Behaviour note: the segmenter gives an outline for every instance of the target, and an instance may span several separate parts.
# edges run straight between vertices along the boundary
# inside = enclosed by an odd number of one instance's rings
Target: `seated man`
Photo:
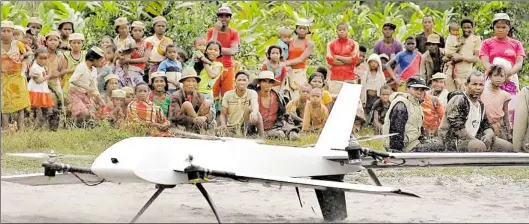
[[[259,136],[264,137],[263,122],[259,109],[257,95],[256,91],[247,88],[249,81],[249,75],[244,71],[240,71],[235,74],[235,82],[236,86],[234,90],[231,90],[225,93],[222,100],[222,106],[220,118],[220,130],[231,132],[229,134],[237,133],[241,131],[241,126],[244,130],[243,135],[251,134],[251,131],[257,129]]]
[[[476,152],[483,151],[499,151],[506,152],[514,150],[513,145],[507,141],[496,137],[487,118],[484,105],[479,99],[484,89],[485,77],[480,71],[472,71],[468,77],[465,85],[466,89],[465,92],[453,92],[448,95],[448,101],[445,112],[439,131],[439,135],[444,142],[446,149],[450,151]]]
[[[295,125],[301,127],[303,122],[304,113],[306,104],[309,100],[312,89],[311,85],[307,83],[304,84],[300,86],[300,97],[298,97],[292,100],[287,104],[286,108],[287,112],[293,120]]]
[[[315,88],[311,90],[310,102],[305,105],[305,109],[303,117],[303,122],[302,131],[313,132],[320,132],[323,128],[329,115],[329,112],[326,106],[322,102],[322,98],[323,92],[320,88]]]
[[[288,137],[289,140],[295,140],[299,138],[299,128],[295,127],[293,121],[286,112],[286,105],[284,96],[272,89],[273,85],[278,83],[279,81],[274,78],[274,73],[270,71],[261,71],[256,79],[258,80],[259,84],[257,88],[259,106],[259,110],[263,119],[263,127],[265,132],[265,136],[271,138],[277,138],[284,139]]]
[[[186,67],[183,71],[182,78],[178,81],[183,84],[183,88],[178,90],[172,94],[169,109],[169,119],[179,128],[188,131],[203,133],[207,130],[211,130],[214,129],[212,112],[210,111],[211,105],[209,101],[205,100],[204,96],[197,91],[197,85],[200,80],[195,70],[191,67]]]
[[[395,92],[390,97],[390,101],[391,103],[384,121],[382,134],[386,135],[392,133],[398,133],[398,135],[392,136],[387,139],[385,143],[386,150],[398,152],[415,152],[438,151],[444,151],[444,148],[441,142],[435,141],[426,142],[422,133],[422,128],[424,117],[421,105],[425,95],[425,91],[430,88],[426,86],[426,82],[421,76],[411,76],[406,83],[406,93]]]

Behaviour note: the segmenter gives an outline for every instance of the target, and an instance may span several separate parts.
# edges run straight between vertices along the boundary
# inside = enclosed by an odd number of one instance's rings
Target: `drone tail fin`
[[[351,136],[356,115],[359,103],[362,86],[357,84],[342,83],[342,86],[338,96],[335,102],[324,127],[317,142],[315,147],[326,151],[335,148],[337,149],[346,147]]]

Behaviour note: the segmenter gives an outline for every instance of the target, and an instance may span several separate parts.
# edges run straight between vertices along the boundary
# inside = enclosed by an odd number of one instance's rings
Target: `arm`
[[[223,106],[221,110],[220,119],[220,127],[226,127],[227,125],[228,110],[227,108]]]
[[[389,117],[390,115],[389,133],[398,133],[398,135],[393,136],[389,137],[389,145],[390,149],[398,150],[402,152],[404,148],[405,132],[405,125],[408,119],[408,114],[407,109],[403,102],[398,102],[393,108],[390,112]]]
[[[398,86],[400,83],[400,79],[394,71],[392,67],[390,66],[395,62],[398,57],[398,53],[397,56],[396,56],[392,58],[384,65],[386,68],[386,69],[390,75],[390,76],[396,83]]]
[[[518,73],[521,69],[523,64],[524,56],[520,55],[518,55],[516,59],[516,62],[511,69],[506,72],[509,78],[510,77],[515,74]]]
[[[220,66],[212,66],[209,64],[204,64],[204,68],[207,72],[211,79],[213,79],[219,76],[222,70],[222,67]]]
[[[159,65],[157,69],[157,72],[166,72],[167,68],[167,60],[163,60],[165,61],[162,61]]]
[[[424,78],[426,78],[426,61],[424,56],[426,55],[424,53],[421,59],[420,66],[420,70],[419,75]]]
[[[475,139],[475,136],[470,136],[465,128],[465,124],[467,120],[468,109],[468,105],[466,105],[465,96],[463,95],[456,95],[447,103],[445,116],[449,124],[450,131],[455,133],[460,139]]]
[[[147,63],[151,53],[152,49],[152,45],[148,46],[144,51],[144,54],[142,58],[130,59],[124,59],[124,63],[136,64],[140,64]]]
[[[312,124],[311,120],[310,107],[310,102],[308,102],[305,104],[304,113],[302,124],[302,131],[310,131],[311,129],[311,124]]]
[[[336,60],[338,60],[344,64],[353,64],[353,65],[357,63],[358,59],[359,51],[359,44],[355,42],[355,47],[351,53],[351,55],[346,57],[344,56],[335,56]]]
[[[333,42],[329,42],[327,46],[326,55],[326,60],[329,65],[343,65],[345,64],[341,61],[339,61],[332,51],[331,47],[332,43]]]
[[[514,150],[518,152],[523,151],[524,153],[524,149],[523,145],[525,136],[528,131],[529,125],[529,87],[524,87],[518,94],[518,102],[515,109],[513,131],[513,140]],[[525,151],[528,152],[529,154],[529,151]]]
[[[289,60],[284,63],[286,65],[284,66],[289,66],[296,65],[301,63],[309,57],[312,53],[314,47],[314,43],[313,41],[309,41],[309,43],[307,47],[301,55],[297,58],[290,60]]]
[[[180,96],[181,92],[180,90],[174,93],[171,97],[171,101],[169,109],[169,118],[173,123],[182,125],[187,126],[193,124],[193,118],[184,114],[184,112],[181,108],[181,107],[180,103],[178,99]]]
[[[510,123],[509,114],[508,105],[510,101],[510,99],[506,101],[505,101],[503,105],[504,116],[503,117],[503,124],[506,126],[507,130],[507,134],[513,133],[512,132]]]
[[[301,123],[304,120],[300,117],[299,117],[296,111],[297,110],[296,103],[297,105],[297,100],[299,100],[299,98],[297,99],[291,100],[286,106],[286,110],[288,114],[292,117],[293,120]]]

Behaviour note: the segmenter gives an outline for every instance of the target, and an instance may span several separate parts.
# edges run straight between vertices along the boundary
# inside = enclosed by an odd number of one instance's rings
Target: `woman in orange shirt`
[[[310,23],[307,19],[300,18],[297,22],[295,32],[294,32],[297,36],[294,40],[290,42],[288,51],[289,55],[287,61],[283,62],[284,65],[292,68],[286,78],[286,88],[290,95],[289,99],[294,99],[299,97],[299,92],[301,84],[307,83],[307,77],[306,73],[307,65],[307,60],[312,53],[314,46],[314,42],[306,37],[311,33],[309,29]]]

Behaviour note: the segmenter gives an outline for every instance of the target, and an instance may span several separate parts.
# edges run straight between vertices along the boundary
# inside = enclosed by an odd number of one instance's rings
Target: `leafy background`
[[[115,36],[113,21],[120,16],[127,17],[129,21],[141,20],[145,22],[147,27],[151,26],[153,17],[163,14],[168,20],[168,34],[179,46],[189,52],[194,37],[204,36],[207,30],[215,21],[215,11],[222,3],[230,6],[234,14],[230,25],[241,33],[241,50],[237,58],[249,71],[257,71],[259,63],[264,58],[266,47],[277,42],[277,28],[284,26],[293,29],[296,19],[300,17],[307,18],[313,22],[311,39],[316,43],[316,48],[309,61],[309,73],[318,66],[326,65],[324,60],[326,45],[330,40],[336,38],[335,25],[344,20],[350,24],[351,37],[372,50],[375,42],[382,37],[381,27],[387,19],[399,26],[395,33],[397,40],[402,41],[407,37],[422,32],[421,18],[427,14],[433,15],[435,19],[435,30],[446,36],[448,23],[460,21],[463,16],[471,16],[476,22],[475,33],[485,39],[492,35],[491,22],[494,13],[505,12],[510,15],[516,29],[515,37],[523,43],[526,50],[529,46],[529,2],[493,1],[489,2],[481,1],[472,2],[466,1],[417,1],[413,2],[349,1],[233,1],[218,2],[214,1],[98,1],[43,1],[37,2],[1,1],[2,20],[9,20],[25,26],[29,17],[38,16],[45,22],[42,33],[57,28],[58,21],[68,18],[73,21],[77,32],[81,31],[88,39],[88,46],[96,45],[103,35]],[[520,76],[524,85],[529,85],[529,63],[524,63]],[[151,30],[147,30],[145,36],[151,35]]]

